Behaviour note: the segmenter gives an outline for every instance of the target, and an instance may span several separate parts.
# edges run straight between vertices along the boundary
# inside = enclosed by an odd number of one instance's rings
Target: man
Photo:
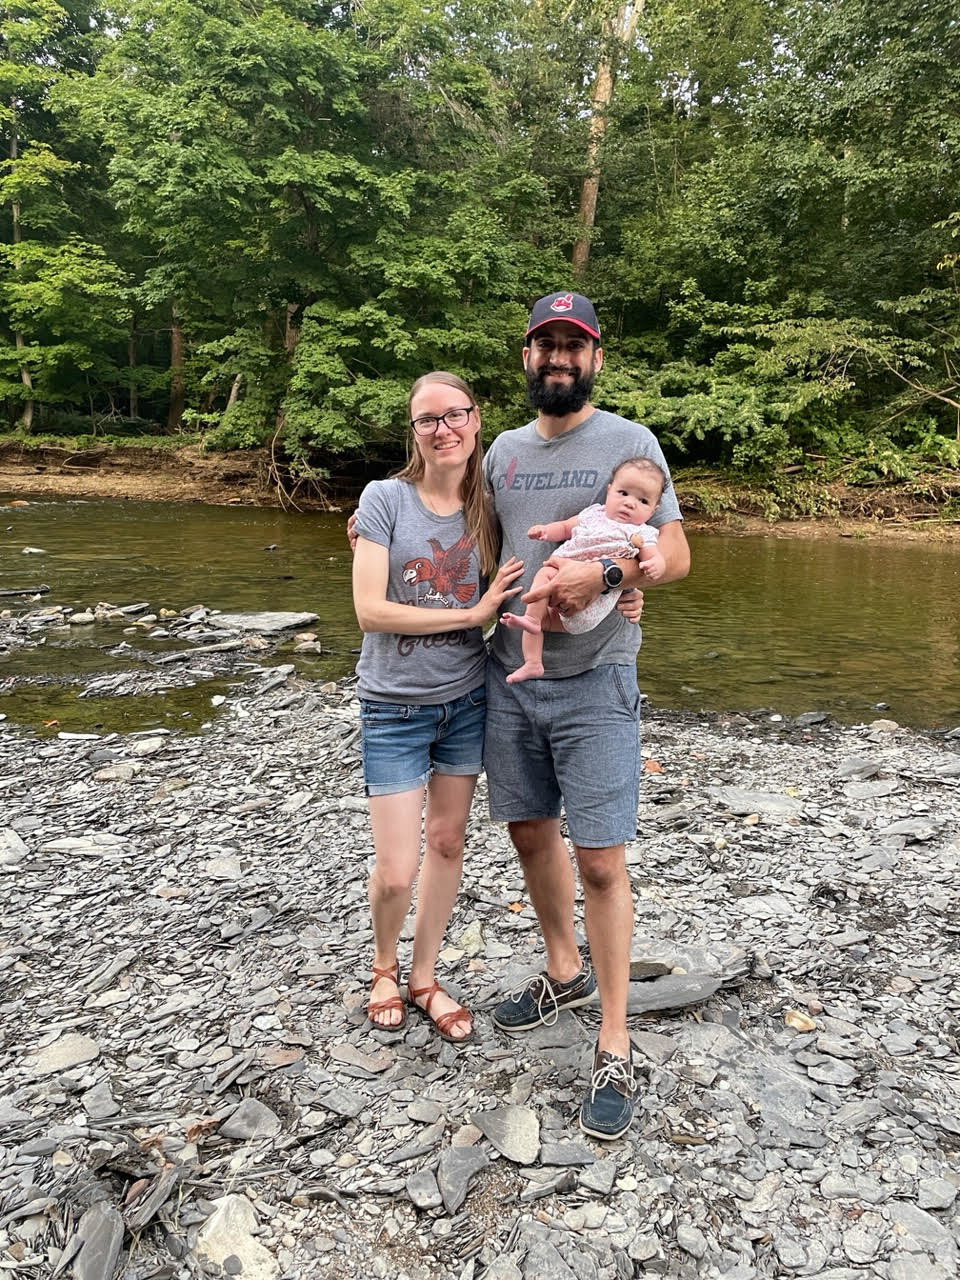
[[[600,990],[601,1022],[590,1082],[578,1119],[584,1132],[602,1139],[620,1138],[632,1121],[636,1085],[626,1019],[633,906],[625,859],[625,842],[635,837],[640,769],[636,659],[641,631],[614,610],[593,630],[580,635],[546,633],[544,659],[550,678],[507,684],[506,676],[521,665],[520,631],[496,627],[488,666],[486,756],[491,818],[508,823],[545,941],[546,969],[523,990],[498,1005],[493,1020],[503,1030],[517,1033],[554,1020],[561,1009],[583,1006]],[[567,519],[593,502],[601,502],[614,469],[631,457],[649,457],[670,475],[657,440],[647,428],[592,406],[592,388],[604,361],[593,303],[578,293],[554,293],[536,301],[530,317],[522,355],[536,420],[498,436],[485,457],[485,471],[503,533],[503,560],[514,554],[525,562],[526,585],[550,555],[550,545],[527,538],[529,526]],[[659,555],[652,560],[552,561],[559,571],[551,583],[522,597],[527,601],[546,598],[564,614],[578,612],[605,590],[643,587],[680,579],[689,572],[690,557],[673,488],[669,481],[651,523],[659,529]],[[583,962],[574,935],[575,878],[559,820],[562,804],[584,894],[586,933],[593,967]]]

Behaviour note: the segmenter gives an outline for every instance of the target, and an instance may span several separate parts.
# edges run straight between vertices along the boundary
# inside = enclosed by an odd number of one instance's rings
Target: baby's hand
[[[640,561],[640,565],[646,581],[652,584],[660,581],[666,572],[666,562],[664,556],[658,549],[654,549],[652,553]]]
[[[528,537],[535,540],[549,540],[547,534],[547,526],[539,524],[531,527],[528,531]]]

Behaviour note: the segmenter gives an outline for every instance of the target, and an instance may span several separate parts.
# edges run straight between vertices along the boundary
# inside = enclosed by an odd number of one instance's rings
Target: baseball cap
[[[534,331],[546,324],[560,320],[568,322],[582,329],[595,339],[600,341],[600,330],[593,304],[583,295],[570,292],[560,292],[547,295],[535,301],[531,312],[525,338],[529,338]]]

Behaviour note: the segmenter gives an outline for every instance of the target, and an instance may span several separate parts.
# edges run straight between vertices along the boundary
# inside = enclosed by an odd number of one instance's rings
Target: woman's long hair
[[[490,578],[496,573],[500,548],[498,529],[484,482],[482,463],[483,453],[480,429],[475,436],[475,447],[468,461],[460,487],[460,497],[463,504],[466,527],[476,541],[482,572]],[[449,386],[463,393],[471,405],[477,404],[472,390],[462,378],[450,372],[439,370],[422,375],[412,386],[408,400],[408,409],[418,391],[428,384],[439,383]],[[422,479],[425,469],[423,457],[410,429],[407,445],[408,463],[395,475],[399,478],[415,484]]]

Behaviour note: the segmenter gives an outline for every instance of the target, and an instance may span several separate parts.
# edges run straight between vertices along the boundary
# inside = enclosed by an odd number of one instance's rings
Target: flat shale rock
[[[530,1165],[536,1162],[540,1151],[540,1122],[535,1112],[529,1108],[520,1106],[507,1106],[476,1114],[471,1118],[474,1124],[503,1156],[517,1164]]]
[[[868,1280],[955,1280],[958,1270],[959,1041],[960,736],[912,734],[895,726],[837,726],[818,712],[788,720],[647,713],[643,737],[663,772],[646,774],[628,866],[636,907],[629,1023],[638,1080],[636,1119],[625,1137],[608,1145],[581,1134],[576,1123],[601,1019],[594,1002],[520,1036],[498,1031],[491,1008],[547,962],[507,830],[486,820],[483,778],[469,825],[464,881],[444,943],[437,977],[476,1013],[476,1037],[465,1046],[446,1045],[420,1015],[396,1031],[374,1030],[365,1018],[373,944],[366,890],[371,845],[360,758],[358,707],[351,682],[316,684],[258,655],[201,608],[161,621],[185,648],[155,664],[157,681],[184,677],[212,656],[238,674],[218,719],[197,736],[152,732],[38,739],[4,723],[0,738],[0,1268],[44,1280],[195,1280],[206,1275],[330,1280],[507,1280],[554,1275],[582,1280],[774,1280],[780,1276]],[[104,677],[98,697],[142,690],[123,673]],[[411,969],[412,919],[399,947],[404,984]],[[582,898],[575,922],[585,948]]]
[[[248,1280],[275,1280],[280,1274],[280,1267],[276,1258],[255,1238],[254,1233],[258,1228],[257,1214],[249,1200],[239,1195],[228,1195],[215,1202],[212,1213],[198,1233],[195,1253],[200,1262],[215,1264],[229,1274],[240,1274]],[[226,1264],[230,1258],[239,1260],[241,1267],[236,1270]]]
[[[207,624],[219,630],[236,630],[256,633],[269,636],[307,626],[318,620],[318,614],[303,612],[267,612],[237,613],[230,614],[218,613],[211,614],[206,620]]]
[[[26,1071],[35,1076],[45,1076],[71,1069],[96,1059],[100,1053],[100,1045],[89,1036],[77,1033],[64,1035],[25,1058],[23,1064]]]

